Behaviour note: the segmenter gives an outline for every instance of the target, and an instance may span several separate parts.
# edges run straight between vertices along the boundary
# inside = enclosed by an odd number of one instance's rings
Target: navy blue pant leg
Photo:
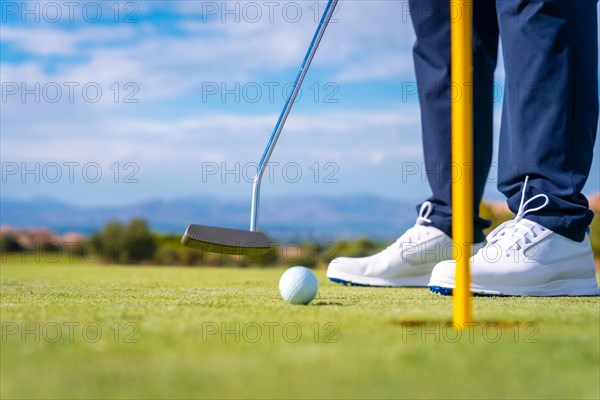
[[[528,198],[539,193],[545,193],[550,199],[549,206],[526,217],[572,240],[581,241],[593,216],[585,196],[581,193],[590,171],[598,119],[598,57],[596,0],[497,0],[497,10],[506,72],[504,103],[499,151],[499,175],[498,188],[507,198],[510,209],[514,212],[518,210],[524,177],[530,175],[530,188],[527,193]]]
[[[433,225],[450,235],[452,230],[451,211],[451,112],[450,89],[450,25],[449,18],[450,2],[446,0],[410,0],[411,17],[417,38],[413,52],[419,95],[425,164],[428,181],[432,191],[432,196],[429,200],[434,206],[430,219]],[[473,16],[473,54],[474,72],[473,93],[474,115],[474,164],[473,168],[474,192],[475,241],[480,243],[484,238],[483,230],[489,226],[489,222],[479,217],[478,212],[491,162],[493,138],[493,78],[497,60],[498,46],[498,29],[496,13],[495,0],[478,0],[474,2]]]

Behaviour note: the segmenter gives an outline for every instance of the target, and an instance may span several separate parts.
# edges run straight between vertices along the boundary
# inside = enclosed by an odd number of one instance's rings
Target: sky
[[[49,198],[86,206],[126,204],[146,200],[210,197],[250,198],[253,175],[324,8],[326,1],[23,1],[1,1],[0,76],[0,154],[2,161],[2,198],[20,199]],[[430,195],[424,175],[419,112],[411,50],[415,39],[406,1],[341,0],[319,49],[273,155],[263,183],[262,196],[295,195],[349,196],[357,193],[417,202]],[[501,58],[496,72],[495,133],[499,130],[503,72]],[[588,194],[600,190],[599,145],[597,141],[592,175],[585,190]],[[485,194],[488,199],[501,199],[495,187],[495,160]]]

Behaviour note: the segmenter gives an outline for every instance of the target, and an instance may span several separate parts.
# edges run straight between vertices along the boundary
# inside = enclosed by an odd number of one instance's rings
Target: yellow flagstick
[[[473,239],[473,185],[472,178],[473,140],[472,79],[472,2],[478,0],[451,0],[451,57],[452,105],[452,160],[453,164],[452,191],[452,208],[453,218],[452,231],[454,243],[454,257],[456,264],[455,287],[453,291],[453,320],[455,327],[462,328],[472,321],[472,305],[470,289],[470,265],[469,261]]]

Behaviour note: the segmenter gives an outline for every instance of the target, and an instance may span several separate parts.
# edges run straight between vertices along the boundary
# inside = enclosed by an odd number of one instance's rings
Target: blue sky
[[[190,1],[2,2],[0,31],[2,96],[1,115],[2,198],[48,197],[83,205],[122,204],[148,199],[209,196],[249,198],[254,167],[260,157],[326,2],[322,1]],[[342,1],[326,34],[274,154],[273,165],[263,187],[263,196],[289,194],[317,194],[335,196],[365,193],[417,202],[430,193],[422,173],[422,150],[420,142],[420,124],[411,51],[414,38],[406,1]],[[592,176],[585,191],[599,191],[598,142]],[[486,196],[499,199],[492,171]],[[496,122],[500,121],[500,95],[496,106]],[[503,71],[500,65],[496,73],[501,88]]]

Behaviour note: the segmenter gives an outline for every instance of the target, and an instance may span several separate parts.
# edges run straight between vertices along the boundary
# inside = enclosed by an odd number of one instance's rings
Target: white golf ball
[[[306,267],[300,266],[295,266],[285,271],[281,277],[279,283],[279,290],[282,297],[288,302],[292,304],[308,304],[316,296],[318,289],[318,281],[314,273]]]

